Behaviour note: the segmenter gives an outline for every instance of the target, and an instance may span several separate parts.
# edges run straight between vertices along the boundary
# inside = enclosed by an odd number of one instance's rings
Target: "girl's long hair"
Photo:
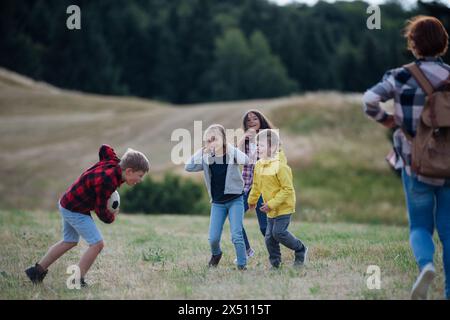
[[[212,124],[205,130],[204,137],[205,137],[205,139],[209,132],[214,131],[218,132],[221,134],[223,143],[223,151],[225,155],[227,152],[227,142],[225,129],[222,125],[218,124]]]
[[[252,113],[256,115],[259,120],[260,124],[260,127],[258,131],[259,132],[263,131],[261,130],[272,129],[276,129],[276,128],[264,114],[258,110],[254,109],[251,109],[247,111],[243,117],[242,122],[242,126],[245,133],[248,130],[247,121],[249,114]],[[244,143],[245,146],[244,151],[248,154],[249,139],[247,138]]]
[[[246,112],[242,119],[242,126],[245,133],[248,130],[247,121],[249,114],[252,113],[256,115],[259,120],[260,124],[260,129],[258,130],[271,129],[275,129],[275,126],[268,119],[263,113],[258,110],[254,109],[251,109]]]

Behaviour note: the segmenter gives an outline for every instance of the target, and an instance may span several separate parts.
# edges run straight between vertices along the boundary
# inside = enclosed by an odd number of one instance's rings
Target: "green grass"
[[[391,173],[372,169],[343,166],[328,168],[316,164],[303,169],[298,169],[294,171],[295,182],[298,189],[298,208],[303,218],[309,221],[342,221],[362,223],[403,225],[407,224],[401,183],[399,179]]]
[[[281,108],[274,114],[275,122],[280,123],[282,131],[308,142],[309,148],[303,159],[288,161],[293,170],[294,183],[297,193],[297,208],[303,220],[319,222],[341,221],[361,223],[400,225],[407,225],[407,220],[404,196],[400,179],[390,168],[384,159],[390,148],[390,143],[386,136],[386,130],[369,119],[363,114],[361,105],[338,100],[330,105],[330,101],[312,100],[303,104]]]
[[[52,266],[43,285],[33,286],[27,279],[23,270],[38,260],[52,244],[60,239],[60,223],[58,212],[0,211],[0,299],[408,299],[410,288],[417,274],[416,267],[408,243],[408,230],[404,227],[339,223],[330,224],[293,221],[289,229],[310,247],[309,265],[299,269],[292,267],[293,254],[283,247],[282,252],[285,264],[281,270],[270,271],[267,253],[254,216],[250,213],[245,220],[245,225],[256,254],[250,261],[247,272],[238,272],[233,265],[235,255],[230,239],[228,221],[225,226],[222,243],[224,255],[218,269],[211,270],[206,267],[209,256],[207,234],[209,218],[202,216],[159,215],[155,216],[133,215],[122,215],[110,226],[97,221],[105,240],[105,248],[89,272],[87,280],[91,285],[87,290],[69,290],[66,286],[66,267],[77,263],[86,246],[83,242],[64,256]],[[440,299],[443,295],[443,283],[441,257],[442,251],[438,244],[436,258],[438,275],[430,291],[430,299]],[[366,271],[369,265],[378,265],[381,270],[381,290],[369,290],[366,285],[367,277]]]

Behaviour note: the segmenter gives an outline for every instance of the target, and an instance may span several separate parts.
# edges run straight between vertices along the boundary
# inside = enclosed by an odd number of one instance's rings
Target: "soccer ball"
[[[120,196],[118,192],[116,191],[114,191],[111,195],[107,202],[107,209],[111,212],[115,214],[116,214],[119,212],[120,202]]]

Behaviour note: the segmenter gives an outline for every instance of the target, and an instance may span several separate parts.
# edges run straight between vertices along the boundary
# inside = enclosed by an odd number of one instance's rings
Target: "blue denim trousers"
[[[433,263],[435,248],[433,241],[433,236],[435,227],[443,247],[443,261],[445,277],[445,295],[448,300],[450,297],[450,186],[435,186],[424,183],[418,180],[414,174],[408,175],[404,169],[402,175],[402,180],[406,198],[406,202],[409,220],[410,236],[410,244],[417,263],[420,270],[428,263]]]
[[[260,210],[263,204],[263,200],[262,196],[260,196],[257,203],[256,208],[256,213],[260,230],[263,236],[265,236],[267,225],[267,214]],[[248,199],[251,189],[246,193],[244,195],[244,199],[243,197],[244,205],[244,213],[245,211],[246,213],[249,208],[248,203]],[[243,235],[246,248],[246,250],[250,249],[250,244],[244,227],[243,229]]]
[[[237,259],[237,264],[240,266],[245,266],[247,262],[246,251],[242,232],[243,228],[244,207],[243,196],[237,198],[223,204],[212,203],[211,210],[209,232],[209,241],[212,255],[217,255],[222,253],[220,242],[224,224],[227,217],[228,217],[230,224],[231,238],[234,246]]]

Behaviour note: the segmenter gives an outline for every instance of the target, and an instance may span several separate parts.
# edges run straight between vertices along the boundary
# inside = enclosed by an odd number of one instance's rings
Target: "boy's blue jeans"
[[[231,238],[234,245],[237,259],[237,264],[240,266],[245,266],[247,262],[246,251],[242,233],[243,225],[244,208],[243,197],[241,196],[223,204],[212,203],[209,230],[209,240],[212,254],[217,255],[222,253],[220,246],[220,242],[224,224],[228,215],[228,217],[230,224]]]
[[[433,236],[435,226],[443,246],[443,261],[445,277],[445,295],[448,300],[450,297],[450,186],[434,186],[419,181],[413,173],[410,177],[403,169],[402,176],[403,186],[405,191],[407,208],[409,217],[410,237],[410,244],[420,270],[428,263],[433,263],[433,258],[435,249],[432,236]]]

